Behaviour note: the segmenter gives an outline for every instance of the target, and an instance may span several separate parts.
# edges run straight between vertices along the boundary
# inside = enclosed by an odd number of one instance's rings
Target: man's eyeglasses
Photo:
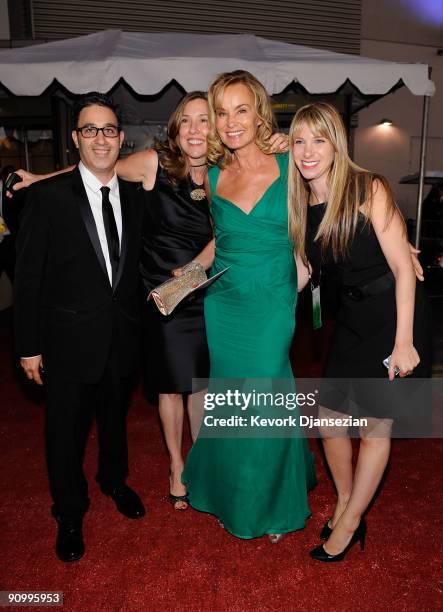
[[[101,131],[105,137],[110,138],[115,138],[120,134],[121,128],[117,126],[111,125],[106,126],[102,127],[91,126],[87,125],[76,129],[76,133],[81,133],[82,137],[87,138],[95,138],[98,134]]]

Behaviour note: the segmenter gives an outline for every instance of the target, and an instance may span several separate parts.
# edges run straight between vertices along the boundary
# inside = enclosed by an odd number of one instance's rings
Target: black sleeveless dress
[[[145,193],[146,202],[142,238],[142,249],[140,267],[145,296],[155,287],[171,277],[171,270],[189,262],[212,240],[212,229],[207,199],[193,200],[190,194],[196,187],[189,179],[176,186],[172,185],[159,165],[155,186]],[[148,390],[159,393],[190,393],[192,389],[192,378],[205,378],[209,376],[209,361],[203,311],[203,292],[180,303],[171,315],[165,316],[160,313],[152,300],[144,304],[142,311],[145,379]]]
[[[390,355],[394,346],[396,330],[396,315],[395,282],[372,225],[361,213],[355,235],[349,246],[347,255],[335,263],[330,247],[322,256],[319,242],[314,239],[325,212],[325,203],[308,207],[306,246],[307,255],[316,276],[326,277],[332,273],[339,281],[339,305],[336,327],[328,353],[323,376],[332,379],[386,379],[388,373],[382,361]],[[430,308],[422,282],[416,282],[416,288],[413,337],[415,347],[420,357],[420,362],[412,375],[417,378],[426,378],[431,374]],[[391,418],[394,409],[379,395],[362,402],[368,416]],[[340,411],[339,402],[331,400],[327,407]],[[367,393],[367,387],[361,387],[360,395]]]

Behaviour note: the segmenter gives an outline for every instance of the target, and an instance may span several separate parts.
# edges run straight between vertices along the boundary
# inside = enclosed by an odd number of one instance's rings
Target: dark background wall
[[[360,53],[360,28],[361,0],[160,0],[31,0],[9,0],[11,26],[11,38],[20,38],[19,28],[21,23],[23,38],[47,40],[77,36],[105,29],[117,29],[129,31],[215,33],[248,33],[298,44],[348,53]]]

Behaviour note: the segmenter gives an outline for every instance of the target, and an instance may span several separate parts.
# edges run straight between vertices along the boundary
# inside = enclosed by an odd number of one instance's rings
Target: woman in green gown
[[[294,330],[297,295],[297,276],[294,258],[294,246],[288,238],[287,203],[287,175],[288,159],[286,154],[269,155],[269,139],[272,133],[273,117],[270,102],[264,87],[248,72],[237,71],[222,75],[211,85],[208,95],[213,126],[208,138],[210,163],[218,164],[209,169],[207,190],[210,196],[215,236],[215,254],[211,274],[228,267],[228,271],[209,288],[205,301],[205,318],[209,349],[211,378],[292,379],[289,352]],[[229,532],[238,537],[247,539],[269,534],[271,542],[276,543],[288,532],[303,528],[310,513],[306,493],[315,483],[313,460],[305,438],[255,437],[251,438],[223,437],[210,438],[200,435],[189,455],[182,478],[188,488],[191,505],[196,509],[214,514]],[[207,251],[201,262],[207,265]]]

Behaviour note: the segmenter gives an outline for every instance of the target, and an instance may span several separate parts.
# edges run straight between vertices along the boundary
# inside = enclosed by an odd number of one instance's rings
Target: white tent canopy
[[[249,70],[263,83],[270,94],[278,94],[294,82],[311,94],[333,94],[349,83],[363,98],[380,97],[403,84],[415,95],[424,96],[417,215],[416,246],[419,242],[425,165],[429,101],[436,89],[429,77],[427,65],[383,61],[290,44],[249,35],[207,35],[176,33],[143,33],[108,30],[76,38],[9,50],[0,50],[0,83],[13,94],[21,96],[38,96],[57,82],[74,95],[94,91],[108,92],[122,79],[138,94],[151,96],[159,93],[174,80],[186,91],[205,90],[219,73],[241,69]]]
[[[433,95],[435,88],[428,76],[427,65],[390,62],[343,54],[270,40],[250,35],[206,35],[175,33],[143,33],[108,30],[76,38],[9,50],[0,50],[0,82],[14,95],[40,95],[55,79],[69,91],[76,94],[92,91],[109,91],[122,77],[138,94],[149,95],[157,94],[174,79],[187,91],[207,88],[210,82],[221,72],[242,69],[249,70],[264,84],[270,94],[279,93],[293,81],[300,84],[311,94],[324,94],[336,92],[348,79],[363,95],[384,95],[401,80],[414,95]]]

